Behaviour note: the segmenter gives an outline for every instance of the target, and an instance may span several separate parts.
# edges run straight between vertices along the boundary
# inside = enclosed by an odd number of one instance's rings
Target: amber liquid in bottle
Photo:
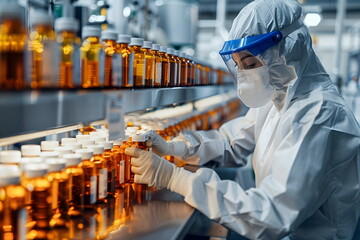
[[[84,198],[85,190],[84,192],[85,179],[84,172],[82,168],[78,166],[70,166],[65,169],[65,171],[68,176],[68,182],[67,199],[69,208],[68,211],[68,215],[71,217],[77,217],[81,216],[81,212],[83,209],[84,202]]]
[[[188,71],[189,65],[186,59],[184,58],[180,58],[181,60],[181,73],[180,86],[187,86],[188,84],[187,79],[188,81]]]
[[[162,58],[157,50],[150,50],[150,53],[155,57],[154,70],[155,70],[154,77],[154,87],[159,87],[161,86],[162,78]]]
[[[82,47],[80,48],[81,52],[81,87],[84,88],[88,88],[99,87],[101,86],[100,82],[99,73],[99,55],[101,48],[99,42],[99,38],[97,37],[87,37],[84,41]]]
[[[57,40],[60,46],[60,57],[59,70],[58,83],[60,88],[74,88],[74,78],[73,80],[74,74],[74,60],[75,42],[76,36],[74,32],[66,31],[62,31],[57,38]]]
[[[102,203],[104,202],[107,195],[108,190],[107,189],[107,182],[108,172],[106,158],[105,160],[101,154],[97,154],[93,156],[92,161],[95,165],[97,178],[97,191],[96,198],[98,203]]]
[[[195,69],[193,61],[192,62],[189,58],[188,61],[188,80],[187,84],[188,86],[192,86],[194,85],[195,73]]]
[[[125,183],[125,161],[123,158],[124,153],[124,149],[119,145],[114,145],[112,150],[113,154],[114,161],[116,162],[116,185],[115,183],[116,188],[123,188],[123,187]]]
[[[125,154],[125,150],[126,148],[131,146],[133,142],[132,141],[131,137],[129,137],[128,141],[124,141],[122,145],[121,146],[124,150],[122,154],[122,160],[125,161],[125,182],[128,183],[133,183],[134,181],[134,180],[131,176],[131,156],[129,156]]]
[[[103,48],[105,53],[105,57],[104,74],[104,86],[107,87],[117,87],[117,83],[114,75],[113,62],[114,61],[113,57],[115,56],[117,48],[116,43],[114,40],[104,40],[103,42],[104,46]]]
[[[180,57],[179,57],[175,55],[172,56],[174,57],[176,64],[176,75],[177,75],[176,77],[175,86],[180,86],[181,76],[181,61]]]
[[[141,49],[141,46],[132,46],[131,48],[133,55],[134,53],[133,74],[133,83],[135,87],[144,87],[145,85],[145,66],[146,62],[145,61],[145,57],[144,53]]]
[[[91,159],[84,159],[79,165],[82,169],[84,173],[85,178],[84,181],[85,184],[83,185],[84,191],[84,208],[88,210],[93,210],[94,208],[94,204],[96,203],[97,191],[97,177],[95,163],[91,161],[89,160]]]
[[[22,20],[14,18],[5,18],[0,20],[0,85],[0,89],[10,90],[15,89],[22,89],[26,87],[25,74],[25,66],[24,62],[25,52],[26,31]]]
[[[117,51],[121,58],[121,71],[120,69],[121,75],[121,81],[122,79],[121,87],[132,87],[133,85],[133,57],[132,59],[133,54],[130,49],[127,43],[119,43],[118,45],[118,49]]]
[[[169,60],[170,69],[170,73],[169,82],[168,86],[172,87],[176,86],[178,74],[178,64],[175,58],[172,54],[166,54]]]
[[[166,53],[164,52],[159,52],[159,56],[161,57],[161,87],[168,87],[170,82],[170,64],[169,59]]]
[[[102,155],[103,158],[105,159],[108,171],[107,182],[107,194],[109,197],[114,196],[116,188],[116,176],[117,164],[115,156],[115,153],[110,150],[112,149],[106,149]]]
[[[50,189],[52,217],[50,221],[50,227],[64,227],[66,223],[67,218],[68,204],[67,200],[68,193],[67,195],[68,187],[68,176],[63,170],[58,172],[53,172],[49,173],[46,177],[48,181],[49,181],[51,185]]]
[[[152,87],[154,86],[155,78],[155,56],[151,53],[150,49],[144,48],[142,48],[145,58],[145,86],[148,87]]]
[[[26,221],[25,198],[25,190],[22,186],[18,185],[7,185],[9,186],[0,187],[0,239],[12,240],[23,239],[25,238],[26,229],[25,227]]]

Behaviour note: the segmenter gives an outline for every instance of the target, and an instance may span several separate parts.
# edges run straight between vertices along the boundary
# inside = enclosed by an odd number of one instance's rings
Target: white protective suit
[[[295,67],[298,78],[290,81],[271,83],[277,90],[277,96],[273,101],[262,107],[249,110],[246,116],[235,119],[223,125],[220,130],[192,132],[182,135],[175,139],[173,143],[184,160],[191,164],[203,164],[212,159],[227,166],[241,166],[249,155],[253,153],[252,159],[256,180],[256,188],[245,191],[235,182],[220,180],[216,173],[209,169],[200,169],[194,175],[184,170],[175,172],[171,179],[168,188],[185,196],[185,201],[212,219],[251,239],[280,239],[288,235],[291,239],[352,239],[360,211],[359,169],[359,156],[360,135],[359,126],[352,113],[337,90],[312,49],[311,39],[307,28],[303,25],[290,34],[275,47],[286,60],[287,64]],[[301,6],[294,0],[255,0],[245,7],[235,19],[230,32],[230,39],[236,39],[283,29],[301,17]]]

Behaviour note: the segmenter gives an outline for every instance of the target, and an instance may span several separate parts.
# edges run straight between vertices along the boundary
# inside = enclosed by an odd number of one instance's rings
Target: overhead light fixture
[[[313,27],[319,25],[319,22],[320,24],[322,18],[320,14],[318,13],[307,13],[304,20],[305,25],[309,27]]]
[[[123,12],[124,17],[126,17],[126,18],[130,16],[131,12],[131,8],[129,6],[125,6],[127,7],[124,7]]]

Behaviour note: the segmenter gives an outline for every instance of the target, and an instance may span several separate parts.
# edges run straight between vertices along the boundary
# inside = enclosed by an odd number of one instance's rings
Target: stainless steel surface
[[[226,92],[232,89],[231,86],[200,86],[198,87],[153,89],[119,90],[97,90],[59,91],[33,91],[11,92],[0,92],[0,138],[10,137],[18,135],[76,125],[81,123],[86,124],[96,121],[106,119],[106,105],[108,96],[117,93],[121,94],[123,98],[123,112],[127,113],[134,111],[180,103],[188,102]]]

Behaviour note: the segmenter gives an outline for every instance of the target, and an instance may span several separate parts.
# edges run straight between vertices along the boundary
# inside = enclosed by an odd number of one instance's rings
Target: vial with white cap
[[[159,87],[161,86],[162,76],[162,58],[160,54],[159,55],[160,45],[158,44],[152,44],[152,46],[150,50],[150,53],[154,56],[155,60],[155,65],[154,65],[155,70],[154,79],[154,87]]]
[[[187,60],[188,68],[187,75],[188,73],[187,78],[187,86],[192,86],[194,84],[195,68],[193,63],[191,59],[191,56],[187,54],[185,54],[185,59]]]
[[[25,208],[25,195],[26,193],[24,187],[20,185],[20,172],[16,171],[9,171],[8,168],[10,166],[0,166],[0,189],[1,195],[0,202],[1,208],[0,221],[3,228],[1,234],[2,239],[25,239],[26,228],[27,218],[27,212]]]
[[[27,145],[22,145],[21,147],[21,151],[22,157],[39,157],[40,152],[41,150],[39,149],[41,149],[40,145],[34,145],[31,144]]]
[[[104,54],[104,61],[101,62],[103,71],[103,76],[101,76],[104,80],[104,87],[118,87],[119,85],[119,70],[120,58],[117,52],[117,46],[116,41],[118,37],[118,33],[116,31],[112,30],[104,30],[101,34],[101,38],[102,42],[101,43]]]
[[[49,223],[51,218],[51,202],[49,201],[50,197],[50,183],[45,177],[48,171],[48,166],[45,164],[26,164],[24,170],[24,176],[21,181],[21,185],[26,189],[26,205],[31,208],[30,214],[30,218],[34,223],[33,229],[45,229],[49,227]],[[38,236],[35,237],[38,238]]]
[[[93,145],[95,144],[95,141],[93,140],[82,140],[84,141],[80,141],[77,143],[81,144],[83,149],[85,149],[88,147],[86,146]]]
[[[179,56],[179,58],[181,62],[181,69],[180,82],[180,86],[186,86],[189,84],[187,83],[188,77],[188,72],[189,64],[186,58],[186,54],[182,52],[181,52]]]
[[[73,152],[74,152],[79,149],[82,149],[82,144],[80,143],[74,142],[76,143],[66,143],[62,145],[65,147],[71,147]]]
[[[154,86],[155,76],[155,56],[151,53],[152,43],[151,41],[144,41],[142,48],[143,53],[144,51],[145,61],[145,86],[148,87],[152,87]]]
[[[21,161],[21,152],[16,150],[9,150],[5,151],[1,151],[0,154],[0,164],[4,165],[4,164],[8,165],[12,165],[19,166]]]
[[[176,81],[175,86],[180,86],[181,76],[181,60],[179,56],[180,56],[180,52],[179,50],[175,50],[173,55],[176,61],[177,65],[177,83]]]
[[[167,87],[169,86],[170,78],[170,60],[167,54],[167,48],[163,46],[160,46],[159,55],[161,58],[161,87]]]
[[[168,86],[172,87],[176,86],[178,74],[178,63],[176,58],[174,55],[174,51],[176,51],[172,48],[167,48],[167,52],[166,54],[169,60],[170,69],[170,73],[169,84]]]
[[[130,48],[134,56],[133,67],[133,86],[136,87],[144,87],[145,85],[145,71],[146,67],[145,56],[144,52],[142,50],[143,42],[144,42],[142,38],[131,38]]]
[[[55,32],[53,29],[53,17],[48,14],[44,11],[37,10],[28,12],[30,16],[31,30],[29,44],[28,43],[30,59],[31,77],[31,88],[35,89],[44,88],[58,88],[58,70],[56,60],[56,52],[57,48],[56,41]]]
[[[82,161],[82,158],[80,154],[66,154],[61,157],[66,161],[66,165],[65,172],[68,177],[68,190],[66,191],[68,204],[68,209],[67,214],[71,217],[76,217],[81,216],[84,204],[85,182],[85,177],[83,169],[79,166]]]
[[[147,139],[145,134],[139,133],[134,133],[136,134],[132,134],[131,139],[132,137],[132,141],[129,147],[134,147],[147,151],[149,151],[149,147],[146,144]],[[130,177],[130,181],[133,182],[134,180],[134,174],[135,173],[131,172]]]
[[[82,30],[82,35],[83,41],[82,45],[80,49],[81,55],[81,88],[88,88],[101,87],[99,72],[99,57],[101,49],[100,41],[101,31],[101,27],[91,26],[84,26]]]
[[[125,148],[125,144],[127,143],[127,139],[123,140],[121,138],[114,141],[113,144],[112,152],[114,153],[114,157],[116,164],[116,188],[123,188],[127,178],[126,171],[126,156],[124,152]],[[130,173],[129,171],[129,175],[130,177]]]
[[[101,142],[98,142],[98,146],[99,145],[104,147],[104,151],[102,155],[103,159],[104,158],[107,165],[108,172],[107,183],[107,192],[108,196],[114,196],[116,188],[116,177],[117,165],[114,152],[112,152],[113,145],[113,141],[105,141]]]
[[[0,52],[1,65],[2,69],[0,75],[0,89],[7,90],[14,90],[23,89],[26,87],[25,72],[25,59],[27,34],[24,22],[24,16],[25,10],[15,1],[0,1],[0,46],[2,46]]]
[[[85,178],[84,179],[85,183],[83,187],[84,187],[84,207],[87,209],[93,209],[97,199],[96,200],[97,194],[97,180],[96,167],[94,162],[92,162],[93,152],[93,150],[89,149],[79,149],[74,153],[82,155],[81,156],[82,162],[78,165],[83,169]]]
[[[54,151],[56,147],[60,146],[59,145],[59,142],[57,141],[41,141],[41,150],[44,151]]]
[[[61,145],[63,146],[67,144],[76,143],[76,138],[62,138],[61,141]]]
[[[106,137],[97,136],[95,137],[90,136],[92,141],[93,141],[97,144],[99,142],[101,142],[106,141]]]
[[[73,153],[73,148],[69,146],[58,146],[60,147],[56,147],[55,150],[57,152],[58,152],[60,157],[65,154],[68,154]]]
[[[108,174],[107,163],[105,159],[104,159],[102,155],[104,151],[104,147],[99,145],[88,145],[87,148],[92,150],[93,152],[93,156],[91,160],[95,165],[97,178],[97,202],[100,203],[104,202],[106,197],[107,197],[107,180]]]
[[[76,64],[75,57],[79,50],[79,46],[76,43],[76,34],[78,30],[79,26],[78,21],[74,18],[70,17],[60,17],[55,20],[55,25],[54,27],[57,34],[57,44],[58,42],[60,52],[59,57],[59,65],[58,86],[61,88],[75,88],[74,80],[76,79],[76,73],[75,68]]]
[[[129,46],[129,44],[131,41],[131,37],[127,35],[120,35],[119,33],[117,41],[117,52],[119,55],[121,62],[119,65],[120,69],[119,70],[120,75],[119,77],[119,81],[121,87],[132,87],[133,85],[133,74],[134,66],[133,68],[134,59],[134,55],[131,50]]]
[[[77,142],[85,140],[90,140],[90,135],[76,135],[76,140]]]
[[[66,226],[66,220],[68,208],[67,198],[69,194],[66,194],[68,190],[68,176],[64,170],[66,165],[66,160],[57,158],[49,158],[45,160],[48,167],[48,173],[46,177],[50,184],[51,207],[52,215],[50,222],[50,227],[62,227]]]

